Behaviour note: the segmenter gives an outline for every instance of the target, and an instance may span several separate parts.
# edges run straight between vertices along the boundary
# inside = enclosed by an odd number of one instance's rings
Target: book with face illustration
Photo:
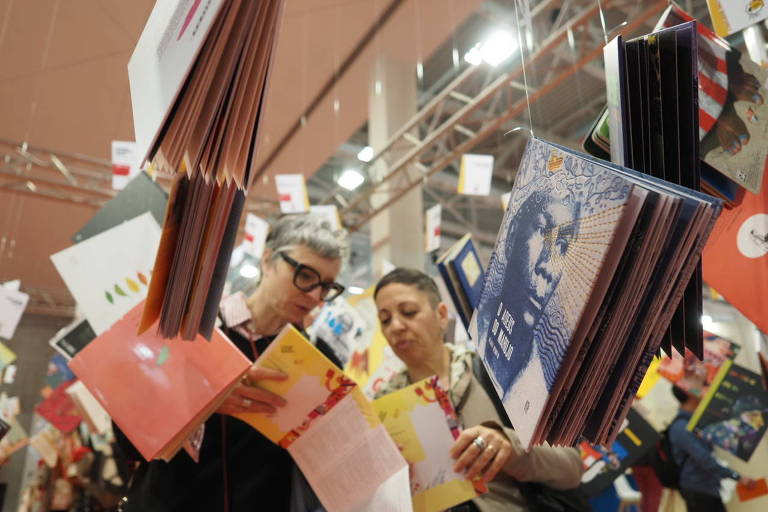
[[[659,348],[696,267],[704,243],[720,210],[720,202],[705,195],[532,137],[523,156],[507,210],[489,264],[480,301],[471,324],[471,336],[508,415],[524,447],[543,442],[573,445],[582,434],[594,443],[611,443],[616,435],[653,356]]]
[[[622,223],[636,215],[642,200],[629,181],[587,160],[564,152],[540,140],[531,139],[521,162],[510,200],[488,269],[476,316],[478,350],[518,434],[526,445],[531,442],[557,379],[567,351],[574,342],[583,319],[594,314],[598,296],[591,297],[593,291],[601,292],[598,282],[601,272],[615,265],[608,253],[621,254],[628,232]]]
[[[450,455],[450,450],[460,432],[459,421],[447,393],[441,386],[437,377],[433,376],[375,400],[373,404],[383,424],[411,467],[411,492],[414,511],[421,512],[440,511],[471,499],[486,490],[481,480],[469,481],[452,469],[455,462]]]

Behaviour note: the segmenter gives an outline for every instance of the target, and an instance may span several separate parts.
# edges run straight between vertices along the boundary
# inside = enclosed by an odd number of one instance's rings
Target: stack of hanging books
[[[469,332],[519,438],[525,447],[544,442],[573,446],[582,436],[594,444],[610,445],[615,439],[653,356],[657,353],[695,269],[708,236],[720,212],[722,201],[651,176],[533,138],[528,143],[485,277],[483,289]]]
[[[198,332],[210,339],[247,190],[254,173],[254,155],[283,4],[283,0],[212,0],[207,2],[157,1],[128,65],[137,145],[143,161],[150,162],[161,171],[175,175],[149,292],[140,329],[145,330],[159,318],[159,333],[168,338],[194,339]]]

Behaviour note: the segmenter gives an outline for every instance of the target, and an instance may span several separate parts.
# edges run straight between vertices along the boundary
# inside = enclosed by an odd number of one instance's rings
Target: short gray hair
[[[345,260],[349,251],[346,229],[337,230],[323,217],[311,214],[302,214],[300,215],[287,215],[279,219],[271,228],[264,247],[272,250],[272,259],[276,258],[279,252],[301,245],[305,246],[322,257],[331,260]]]

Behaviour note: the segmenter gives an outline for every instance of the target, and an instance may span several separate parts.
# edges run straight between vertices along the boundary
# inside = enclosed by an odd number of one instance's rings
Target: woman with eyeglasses
[[[441,300],[437,286],[431,277],[415,269],[397,268],[386,275],[377,283],[374,294],[381,330],[393,351],[405,363],[405,369],[392,377],[377,393],[377,397],[397,390],[436,374],[445,388],[464,429],[449,451],[454,463],[454,471],[463,473],[468,480],[480,474],[489,487],[489,492],[453,508],[452,512],[492,512],[528,510],[582,510],[589,507],[585,498],[576,492],[567,493],[563,490],[578,487],[583,470],[578,451],[572,448],[537,446],[525,451],[514,430],[505,425],[506,416],[486,373],[476,355],[464,349],[444,343],[444,336],[448,318],[446,305]],[[540,508],[541,503],[554,500],[564,508]]]
[[[307,504],[296,503],[298,497],[307,498],[305,484],[289,454],[247,424],[230,415],[247,412],[271,414],[286,403],[284,399],[259,387],[259,381],[284,379],[284,375],[274,370],[252,367],[239,385],[235,387],[211,418],[204,425],[197,463],[186,452],[180,452],[168,463],[156,461],[141,464],[135,475],[123,509],[131,511],[218,511],[233,512],[258,510],[281,511],[302,509]],[[222,301],[220,316],[222,331],[252,360],[256,360],[285,325],[291,324],[300,329],[306,316],[323,301],[330,302],[344,291],[344,287],[335,282],[348,248],[345,233],[332,230],[328,222],[310,215],[282,217],[271,229],[261,261],[262,278],[257,289],[248,298],[239,292]],[[318,340],[317,347],[338,366],[338,360],[323,340]]]

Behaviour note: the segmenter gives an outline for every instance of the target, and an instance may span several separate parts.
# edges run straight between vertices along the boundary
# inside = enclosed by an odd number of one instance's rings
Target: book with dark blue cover
[[[483,267],[471,237],[461,247],[458,253],[450,263],[454,268],[462,286],[462,289],[468,300],[469,306],[474,310],[477,306],[482,291],[483,281]]]

